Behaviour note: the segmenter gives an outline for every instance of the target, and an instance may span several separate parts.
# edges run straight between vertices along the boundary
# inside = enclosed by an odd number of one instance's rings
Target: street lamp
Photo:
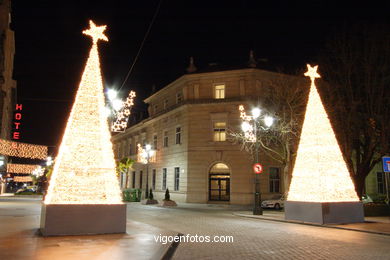
[[[240,105],[241,117],[244,121],[241,126],[245,134],[245,138],[250,142],[255,142],[254,157],[254,164],[259,163],[259,148],[260,144],[259,139],[260,130],[266,130],[273,125],[274,118],[267,115],[261,115],[261,109],[256,107],[251,110],[252,116],[247,116],[242,105],[241,107]],[[253,215],[262,215],[263,213],[261,206],[261,202],[260,181],[259,174],[255,174],[255,189],[254,200]],[[260,125],[262,120],[265,126]],[[254,121],[251,126],[250,121]]]
[[[148,199],[149,187],[149,166],[150,158],[154,156],[155,152],[155,150],[153,150],[151,145],[150,144],[146,144],[145,146],[145,150],[143,152],[143,157],[145,158],[146,166],[146,178],[147,176],[146,183],[146,190],[145,194],[147,200]]]

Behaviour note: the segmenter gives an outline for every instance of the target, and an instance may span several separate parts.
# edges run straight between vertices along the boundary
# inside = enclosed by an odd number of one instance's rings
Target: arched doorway
[[[214,166],[210,169],[209,176],[209,200],[212,201],[230,201],[230,172],[229,168],[226,164],[222,163],[217,163],[213,165]]]

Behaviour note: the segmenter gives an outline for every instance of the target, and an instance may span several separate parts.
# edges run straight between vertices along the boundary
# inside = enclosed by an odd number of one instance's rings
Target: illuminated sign
[[[15,108],[14,121],[14,129],[12,137],[15,140],[19,140],[20,138],[20,126],[21,122],[20,122],[22,118],[22,112],[21,114],[22,108],[22,104],[16,104]]]

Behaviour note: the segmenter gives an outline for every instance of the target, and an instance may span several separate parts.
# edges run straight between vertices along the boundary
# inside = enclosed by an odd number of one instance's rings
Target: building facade
[[[194,72],[184,75],[144,100],[148,104],[149,114],[148,118],[130,127],[124,132],[113,136],[114,151],[117,161],[127,156],[137,161],[138,143],[142,146],[149,143],[156,152],[155,156],[147,164],[136,162],[128,174],[121,177],[122,188],[138,188],[145,189],[148,182],[148,187],[153,189],[155,198],[163,199],[166,188],[170,190],[171,199],[181,202],[200,203],[211,203],[252,204],[254,199],[254,180],[255,176],[252,168],[253,162],[251,155],[229,140],[228,131],[241,131],[241,121],[238,106],[243,104],[247,110],[260,103],[263,98],[269,95],[272,88],[277,87],[273,83],[274,79],[290,76],[253,68],[208,72]],[[264,167],[264,171],[260,176],[261,196],[265,199],[284,193],[283,186],[282,166],[260,152],[260,162]]]
[[[12,128],[12,117],[14,109],[16,90],[16,81],[12,79],[14,58],[15,51],[14,32],[10,28],[11,19],[10,21],[11,4],[9,0],[5,0],[0,2],[0,88],[1,86],[0,95],[0,138],[5,139],[10,139]]]
[[[15,49],[14,32],[10,29],[11,17],[11,4],[10,0],[0,1],[0,139],[11,140],[12,123],[14,107],[16,100],[16,81],[12,79],[13,71]],[[2,177],[6,172],[6,165],[8,158],[4,155],[0,154],[0,193],[5,192],[5,178]]]

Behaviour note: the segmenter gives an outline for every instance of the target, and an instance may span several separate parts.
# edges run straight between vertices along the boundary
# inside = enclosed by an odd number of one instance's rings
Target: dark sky
[[[177,1],[163,0],[159,12],[132,73],[121,91],[124,98],[131,88],[138,93],[136,111],[143,110],[142,100],[150,94],[154,83],[158,89],[184,74],[190,56],[194,56],[196,66],[201,69],[213,62],[228,65],[239,65],[247,62],[249,50],[253,49],[257,58],[266,58],[269,62],[259,64],[259,68],[281,67],[291,70],[298,70],[305,66],[305,62],[314,62],[324,44],[334,30],[348,24],[359,22],[368,23],[385,18],[390,8],[382,4],[353,2],[349,5],[334,4],[329,1],[293,1],[301,4],[295,4],[290,1]],[[88,20],[92,18],[98,25],[105,24],[109,27],[106,33],[110,41],[99,45],[103,75],[106,86],[120,88],[139,48],[158,5],[159,0],[117,1],[89,1],[85,0],[71,1],[20,1],[14,0],[13,4],[11,28],[15,31],[16,41],[16,52],[14,70],[14,78],[18,83],[18,102],[23,104],[23,119],[21,127],[21,141],[54,146],[59,144],[91,43],[90,39],[80,32],[88,27]]]

